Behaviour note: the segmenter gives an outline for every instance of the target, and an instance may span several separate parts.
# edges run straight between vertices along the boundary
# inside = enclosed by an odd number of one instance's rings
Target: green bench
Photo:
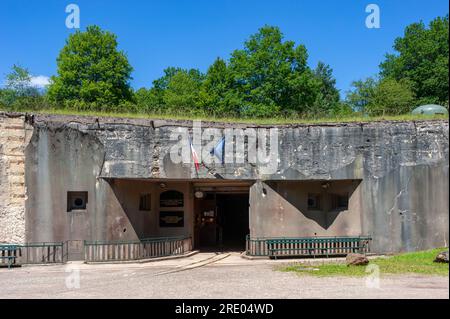
[[[14,265],[16,260],[17,256],[16,253],[17,251],[20,247],[18,245],[14,245],[6,244],[8,245],[2,244],[0,246],[0,259],[6,260],[7,261],[8,269],[10,269],[13,263]]]
[[[369,243],[372,239],[369,237],[306,237],[302,238],[274,238],[266,240],[269,258],[286,257],[292,257],[296,256],[301,257],[310,256],[314,257],[319,256],[341,256],[350,253],[365,253],[369,251]]]

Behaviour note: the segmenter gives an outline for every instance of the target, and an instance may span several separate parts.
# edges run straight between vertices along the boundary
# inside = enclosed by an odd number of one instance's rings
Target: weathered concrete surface
[[[27,184],[29,188],[29,197],[27,201],[26,238],[28,242],[39,242],[75,240],[131,240],[159,236],[192,236],[192,203],[186,199],[184,208],[185,216],[185,224],[183,228],[159,228],[158,206],[157,206],[159,195],[163,190],[155,184],[137,180],[99,178],[106,156],[112,156],[104,149],[109,145],[107,137],[102,143],[96,135],[97,131],[80,130],[72,126],[55,128],[51,125],[35,124],[35,131],[27,150]],[[88,191],[88,202],[85,210],[67,212],[67,191]],[[139,194],[150,193],[153,199],[151,211],[139,211]],[[167,187],[182,191],[186,196],[190,193],[187,184],[172,182]],[[126,145],[127,138],[120,142]],[[116,134],[113,129],[108,134]]]
[[[117,194],[109,182],[116,179],[188,180],[195,179],[257,180],[256,185],[264,185],[266,181],[359,180],[353,212],[360,209],[360,214],[350,226],[351,232],[374,236],[372,251],[383,252],[414,250],[448,245],[448,122],[440,120],[431,121],[383,122],[278,126],[278,167],[273,173],[263,173],[259,166],[250,163],[214,164],[204,167],[197,173],[193,164],[173,164],[169,158],[169,149],[178,142],[169,138],[174,129],[192,126],[192,122],[155,120],[36,115],[27,122],[34,127],[32,140],[26,150],[26,172],[29,197],[27,201],[27,238],[31,241],[74,239],[81,237],[88,239],[127,239],[146,234],[147,229],[128,228],[130,219]],[[253,186],[250,195],[250,217],[267,214],[278,214],[281,227],[273,228],[280,231],[286,226],[297,223],[295,215],[283,215],[281,211],[272,212],[267,210],[271,205],[257,205],[263,202],[263,195]],[[69,213],[65,212],[66,194],[70,190],[89,191],[88,213]],[[222,123],[202,123],[204,128],[251,128],[268,129],[272,127]],[[267,227],[266,220],[252,226],[255,232]],[[113,228],[111,223],[123,217],[119,227]],[[53,226],[51,231],[39,231],[47,228],[50,222]],[[188,190],[187,199],[192,199],[192,194]],[[118,230],[124,228],[131,230],[124,233]]]
[[[300,183],[296,181],[276,181],[256,182],[251,189],[250,232],[254,238],[262,237],[303,237],[326,236],[362,236],[361,217],[362,206],[361,199],[361,184],[359,180],[340,180],[329,182],[330,187],[324,190],[320,181],[304,181]],[[347,209],[331,209],[328,194],[349,194],[349,204]],[[308,193],[321,194],[321,208],[309,210],[307,205]]]
[[[31,136],[32,130],[25,122],[23,116],[17,115],[8,116],[0,115],[0,242],[13,243],[21,243],[25,241],[25,201],[26,197],[25,178],[25,148]]]
[[[427,121],[394,121],[355,123],[280,125],[275,126],[201,122],[203,128],[216,128],[222,131],[228,128],[244,129],[249,128],[263,129],[278,128],[279,169],[273,174],[260,174],[254,165],[237,163],[208,167],[201,167],[197,175],[192,165],[184,165],[188,169],[175,169],[168,159],[170,148],[178,142],[170,139],[170,134],[178,128],[192,127],[192,122],[184,121],[83,117],[79,116],[54,116],[36,115],[34,119],[35,128],[46,128],[50,130],[61,130],[69,128],[89,134],[103,144],[106,158],[101,171],[102,177],[121,178],[172,178],[176,179],[205,178],[216,178],[210,171],[218,172],[224,179],[304,180],[319,179],[360,179],[368,177],[379,179],[402,167],[429,165],[448,164],[448,122],[443,120]]]
[[[27,149],[26,163],[27,167],[27,184],[28,190],[26,228],[27,242],[48,242],[68,240],[77,240],[97,238],[103,238],[107,226],[104,222],[104,205],[113,205],[113,202],[106,202],[106,181],[97,178],[101,170],[103,159],[103,145],[93,136],[84,132],[69,127],[64,129],[54,130],[44,127],[35,130]],[[67,212],[67,191],[88,191],[87,210]]]

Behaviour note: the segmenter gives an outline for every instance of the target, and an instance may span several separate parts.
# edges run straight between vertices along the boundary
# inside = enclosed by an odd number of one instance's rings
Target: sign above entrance
[[[182,192],[177,191],[173,190],[169,190],[164,192],[160,194],[160,207],[183,207],[184,205],[184,196]]]

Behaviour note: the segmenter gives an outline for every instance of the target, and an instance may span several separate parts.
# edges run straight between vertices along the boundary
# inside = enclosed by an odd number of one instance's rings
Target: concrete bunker
[[[372,238],[371,251],[381,253],[418,250],[448,245],[448,122],[439,120],[415,121],[274,125],[270,126],[224,123],[207,123],[202,127],[195,128],[192,122],[163,120],[99,118],[90,117],[10,114],[1,113],[0,184],[0,242],[11,243],[70,242],[134,242],[156,237],[187,237],[197,249],[241,249],[246,235],[256,238],[343,236],[368,236]],[[192,162],[178,164],[170,161],[170,150],[178,141],[171,138],[175,130],[190,135],[212,129],[220,131],[237,128],[245,133],[253,129],[278,130],[275,150],[278,154],[273,171],[260,170],[258,163],[247,159],[248,139],[242,138],[243,156],[231,162],[202,165],[198,170]],[[226,140],[225,149],[236,143]]]

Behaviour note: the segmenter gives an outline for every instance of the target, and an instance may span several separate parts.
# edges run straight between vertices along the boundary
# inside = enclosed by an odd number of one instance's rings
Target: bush
[[[375,89],[366,109],[368,114],[373,116],[386,115],[397,115],[409,113],[415,106],[415,100],[414,95],[411,89],[411,84],[406,80],[397,81],[391,78],[387,78],[379,82]]]

